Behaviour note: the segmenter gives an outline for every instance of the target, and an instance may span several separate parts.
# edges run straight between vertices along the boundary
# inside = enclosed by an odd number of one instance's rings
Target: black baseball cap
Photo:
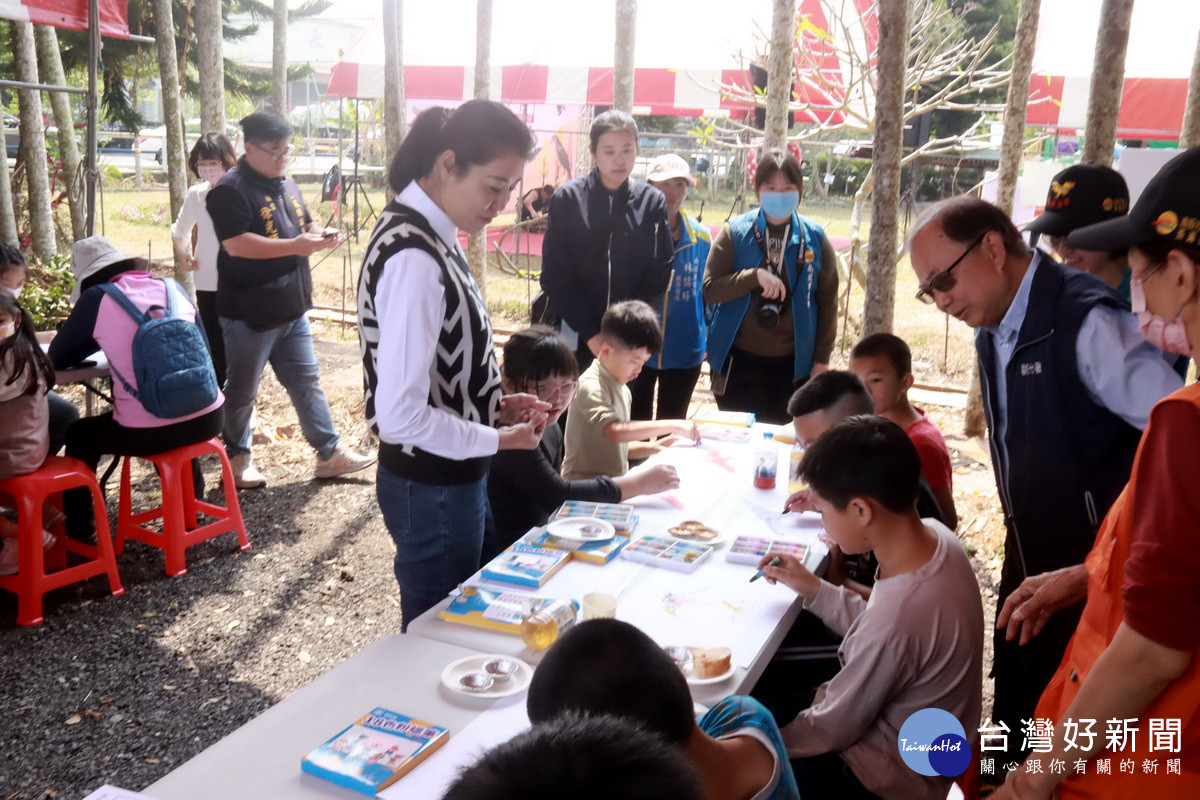
[[[1084,250],[1115,250],[1156,240],[1167,240],[1182,244],[1198,244],[1200,239],[1200,147],[1193,147],[1169,160],[1150,181],[1128,215],[1091,225],[1072,232],[1067,239],[1071,244]]]
[[[1024,229],[1052,236],[1065,236],[1076,229],[1123,216],[1129,209],[1129,192],[1125,181],[1119,173],[1109,167],[1098,164],[1078,164],[1061,171],[1052,180],[1048,191],[1044,212],[1026,225]]]

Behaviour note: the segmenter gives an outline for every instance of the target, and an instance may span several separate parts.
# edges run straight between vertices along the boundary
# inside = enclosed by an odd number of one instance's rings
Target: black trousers
[[[121,425],[114,420],[111,412],[77,420],[66,432],[66,455],[81,460],[95,471],[103,455],[110,454],[117,456],[147,456],[160,454],[176,448],[209,440],[220,433],[223,421],[223,408],[218,408],[207,414],[185,421],[153,428],[132,428]],[[90,493],[87,489],[73,489],[64,492],[64,511],[67,517],[66,527],[69,537],[84,540],[90,539],[94,531],[93,508]],[[193,475],[202,493],[203,481],[198,465],[193,464]]]
[[[794,379],[794,356],[778,357],[760,357],[735,348],[731,352],[724,394],[716,394],[716,402],[719,410],[749,412],[756,414],[758,421],[774,424],[786,424],[791,422],[791,418],[787,413],[787,405],[792,393],[807,380],[808,376],[798,380]]]
[[[79,419],[79,411],[71,402],[63,398],[54,391],[48,391],[46,397],[49,408],[49,418],[48,422],[49,436],[49,455],[57,455],[64,445],[66,432],[70,426]]]
[[[701,365],[692,368],[660,370],[644,366],[640,375],[629,384],[632,396],[631,419],[636,420],[667,419],[687,419],[692,395],[701,371]],[[657,386],[657,412],[655,412],[655,392]]]
[[[866,789],[858,779],[845,761],[836,753],[829,752],[820,755],[791,759],[791,763],[801,797],[824,798],[837,798],[841,800],[880,800],[878,796]]]
[[[216,307],[216,299],[217,293],[213,291],[196,291],[197,308],[204,332],[208,340],[218,386],[223,387],[225,382],[226,374],[226,367],[225,348],[222,331]]]

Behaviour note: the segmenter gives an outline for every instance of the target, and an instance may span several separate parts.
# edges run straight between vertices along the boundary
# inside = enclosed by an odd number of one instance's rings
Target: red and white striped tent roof
[[[1200,29],[1200,2],[1176,0],[1137,0],[1134,7],[1126,60],[1124,87],[1118,121],[1118,136],[1129,138],[1176,138],[1181,130],[1188,79]],[[1081,130],[1085,127],[1092,68],[1102,0],[1042,0],[1027,121],[1032,125]]]
[[[0,18],[29,22],[85,32],[88,28],[88,0],[0,0]],[[123,38],[129,38],[127,18],[127,0],[97,0],[101,35]]]
[[[638,9],[635,54],[635,113],[725,117],[742,107],[720,95],[721,83],[745,85],[750,81],[737,54],[754,55],[769,32],[771,0],[744,0],[732,14],[727,4],[709,0],[687,3],[640,3]],[[613,0],[565,4],[558,0],[494,0],[491,61],[493,97],[509,104],[611,105],[615,14]],[[404,4],[404,34],[405,94],[407,99],[455,101],[473,97],[475,32],[475,0],[441,0],[435,2]],[[332,69],[327,96],[371,98],[383,95],[383,41],[381,25],[371,25]]]

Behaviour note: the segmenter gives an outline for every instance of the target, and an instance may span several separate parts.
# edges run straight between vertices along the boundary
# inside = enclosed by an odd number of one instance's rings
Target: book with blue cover
[[[578,542],[559,538],[544,530],[538,533],[531,535],[530,542],[539,546],[556,549],[570,551],[574,559],[585,562],[600,565],[606,564],[613,560],[630,541],[629,537],[618,535],[603,541]]]
[[[532,588],[540,587],[571,558],[571,552],[518,541],[498,555],[481,569],[481,577],[486,580]]]
[[[490,589],[482,586],[465,585],[455,594],[446,608],[438,612],[440,618],[449,622],[470,625],[512,634],[519,634],[521,620],[554,602],[554,598],[541,598],[519,592]]]
[[[372,797],[401,778],[449,740],[449,730],[378,706],[304,757],[301,764],[302,770]]]

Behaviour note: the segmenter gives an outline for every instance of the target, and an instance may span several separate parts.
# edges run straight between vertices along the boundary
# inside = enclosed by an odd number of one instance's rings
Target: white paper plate
[[[687,683],[691,685],[704,685],[715,684],[727,680],[736,672],[737,666],[731,656],[730,665],[727,671],[719,675],[705,678],[698,677],[694,673],[694,662],[683,670]]]
[[[444,686],[457,694],[472,698],[493,699],[505,697],[519,692],[528,687],[533,674],[533,668],[525,662],[512,656],[491,654],[484,654],[465,657],[449,664],[441,673],[441,681]],[[502,658],[514,661],[517,665],[517,671],[504,681],[497,681],[490,690],[481,692],[467,691],[460,686],[459,679],[465,673],[483,670],[483,664],[494,658]]]
[[[606,520],[593,517],[568,517],[550,522],[545,526],[546,532],[556,538],[571,542],[583,543],[608,541],[616,535],[614,526]]]

